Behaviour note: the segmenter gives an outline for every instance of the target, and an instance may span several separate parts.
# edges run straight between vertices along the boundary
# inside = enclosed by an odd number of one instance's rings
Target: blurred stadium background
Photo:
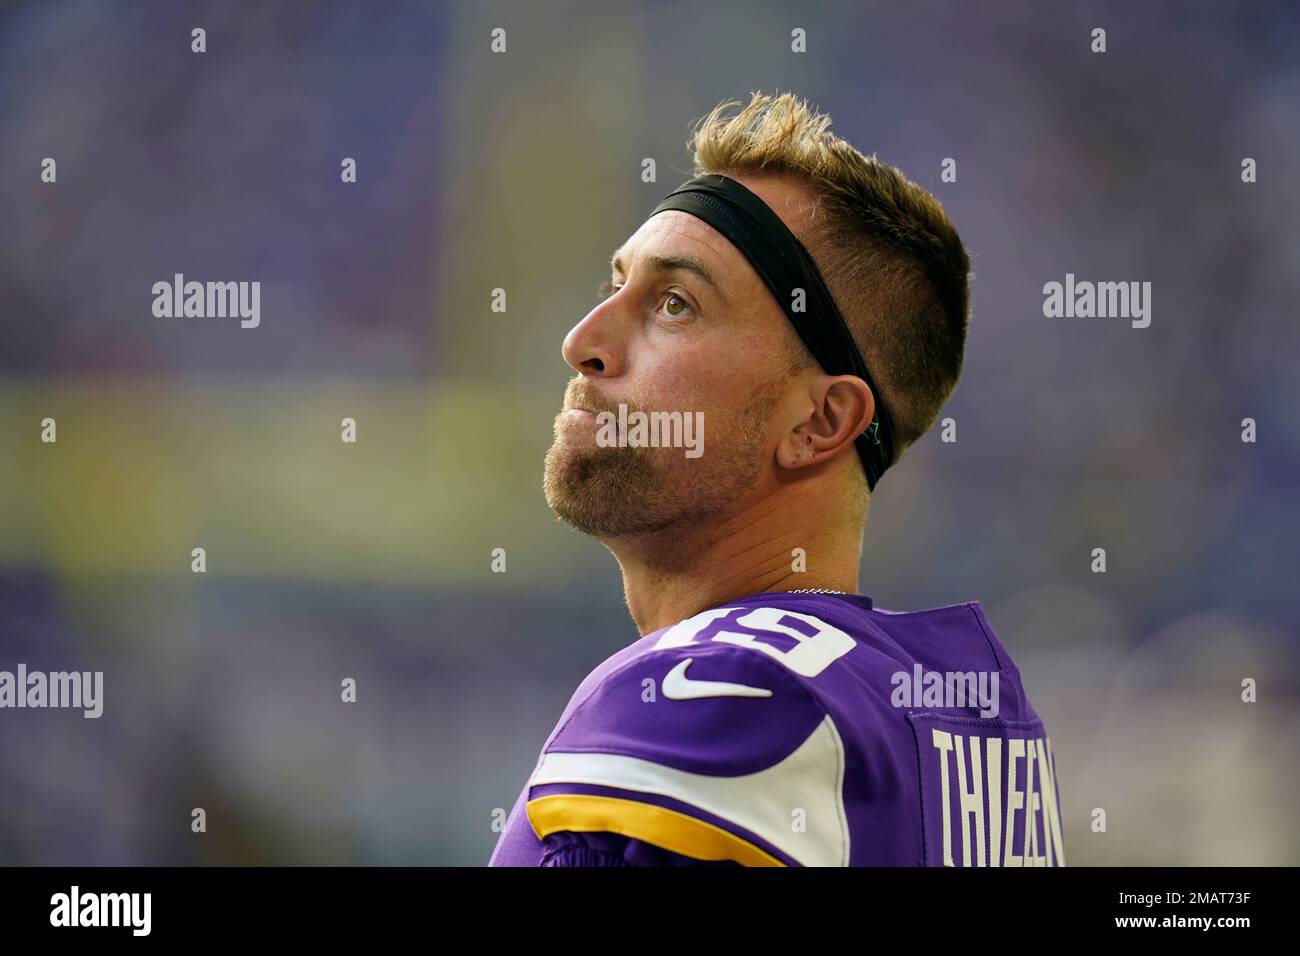
[[[973,317],[964,378],[946,412],[959,423],[955,446],[928,435],[881,484],[869,520],[860,589],[883,607],[906,610],[978,599],[1019,663],[1057,753],[1070,865],[1300,863],[1297,813],[1300,357],[1300,14],[1293,3],[924,3],[829,3],[792,14],[784,3],[22,3],[0,6],[0,668],[104,670],[106,712],[0,711],[0,862],[27,864],[484,864],[494,844],[493,809],[509,809],[570,692],[598,661],[636,638],[609,553],[554,521],[541,493],[541,462],[568,376],[560,340],[591,306],[611,252],[689,171],[689,125],[721,99],[791,89],[833,115],[835,131],[937,193],[974,254]],[[1070,272],[1080,279],[1151,280],[1153,321],[1044,319],[1041,286]],[[153,318],[151,284],[179,272],[195,280],[261,280],[261,322]],[[489,289],[508,289],[508,314],[490,312]],[[1239,702],[1242,678],[1259,681],[1259,704]],[[358,420],[357,445],[339,442],[340,419]],[[1094,26],[1107,28],[1109,53],[1088,51]],[[489,53],[491,28],[507,29],[508,53]],[[792,28],[807,29],[809,53],[789,53]],[[190,550],[207,548],[208,574],[190,573]],[[58,420],[58,444],[38,441],[43,417]],[[38,180],[45,156],[58,160],[57,186]],[[641,158],[657,158],[658,183],[640,182]],[[191,808],[207,809],[208,833],[190,833]],[[1239,181],[1244,156],[1258,160],[1259,183]],[[942,158],[958,159],[958,183],[939,181]],[[1108,573],[1090,573],[1092,548],[1107,548]],[[358,703],[339,702],[345,676],[358,678]],[[345,156],[358,159],[358,184],[338,178]],[[1238,439],[1245,416],[1258,420],[1258,444]],[[194,26],[207,29],[207,54],[189,52]],[[1091,832],[1092,808],[1107,810],[1107,833]],[[507,550],[507,573],[489,571],[496,547]]]

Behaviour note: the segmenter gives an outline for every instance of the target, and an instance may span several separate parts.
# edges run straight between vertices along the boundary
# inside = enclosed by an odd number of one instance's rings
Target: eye
[[[671,307],[667,309],[666,314],[673,318],[680,317],[693,311],[688,303],[680,296],[674,293],[668,292],[665,299],[665,304],[674,300],[680,303],[684,307],[686,311],[671,311]]]
[[[669,317],[676,318],[689,314],[693,314],[693,310],[687,301],[681,296],[675,293],[667,292],[662,302],[667,303],[675,300],[678,304],[677,311],[673,311],[674,306],[668,306],[665,312]],[[599,284],[596,291],[598,299],[606,299],[622,288],[622,284],[615,285],[612,281],[607,279]]]

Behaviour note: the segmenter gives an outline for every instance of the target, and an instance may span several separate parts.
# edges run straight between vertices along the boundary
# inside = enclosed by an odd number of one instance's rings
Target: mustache
[[[626,399],[611,401],[604,398],[597,390],[583,379],[573,379],[566,388],[564,410],[575,409],[583,409],[598,414],[606,412],[617,415],[619,404],[626,406],[629,413],[643,410],[639,404]]]

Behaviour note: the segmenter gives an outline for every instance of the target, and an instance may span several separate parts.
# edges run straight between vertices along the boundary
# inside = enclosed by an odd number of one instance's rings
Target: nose
[[[616,293],[601,303],[568,332],[562,344],[562,354],[566,362],[577,372],[585,376],[610,377],[621,374],[625,363],[623,357],[626,345],[621,341],[618,314],[620,307],[616,302],[619,297]]]

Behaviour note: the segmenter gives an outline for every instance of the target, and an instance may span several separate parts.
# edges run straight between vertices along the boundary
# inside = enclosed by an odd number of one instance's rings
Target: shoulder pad
[[[843,803],[844,747],[832,720],[798,675],[772,657],[747,646],[708,641],[648,650],[609,673],[575,708],[547,745],[528,785],[527,813],[539,838],[558,831],[607,831],[638,839],[696,859],[731,859],[751,865],[844,865],[848,858],[848,835]]]

